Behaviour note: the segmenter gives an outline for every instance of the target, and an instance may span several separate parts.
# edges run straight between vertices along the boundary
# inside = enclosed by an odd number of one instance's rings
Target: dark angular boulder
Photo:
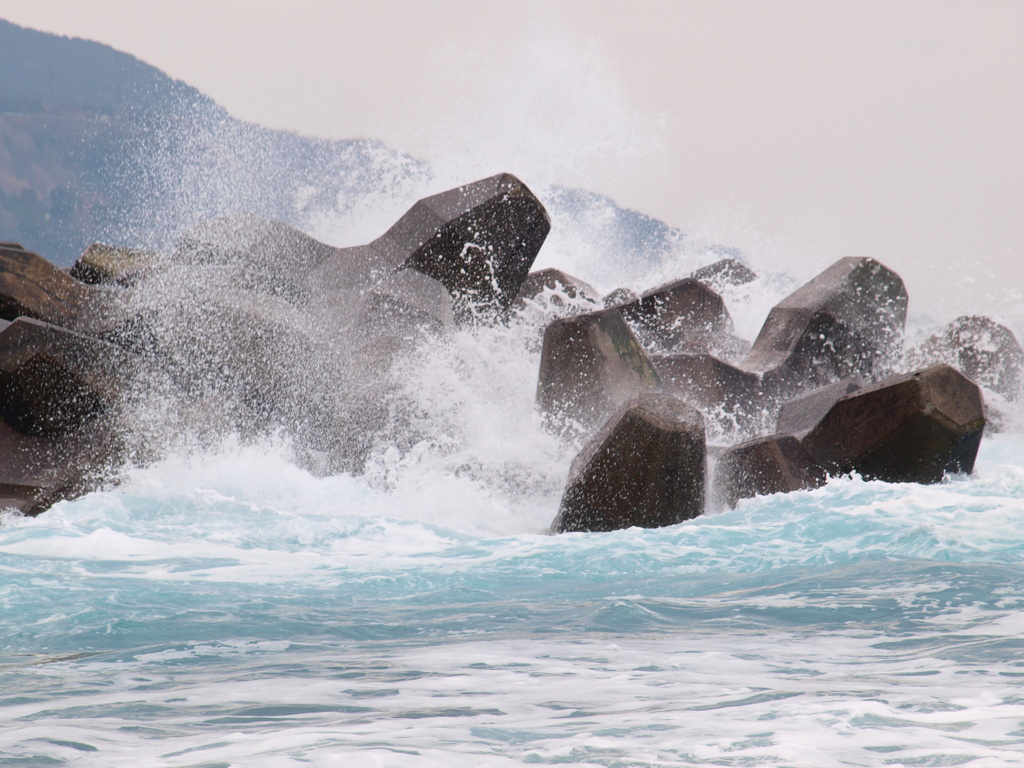
[[[709,354],[681,354],[677,355],[654,355],[651,359],[666,390],[688,403],[697,407],[705,414],[705,418],[719,422],[721,430],[729,434],[743,433],[762,421],[771,405],[770,394],[764,391],[760,376],[736,367]]]
[[[1010,329],[984,316],[961,316],[932,336],[919,347],[907,355],[912,365],[946,363],[955,367],[981,386],[1013,402],[1024,397],[1024,351],[1016,337]]]
[[[300,409],[317,405],[323,387],[330,381],[332,361],[315,342],[315,321],[281,298],[241,291],[231,292],[223,291],[206,295],[202,304],[181,307],[172,332],[159,330],[157,355],[178,386],[193,396],[217,394],[227,398],[226,403],[233,409],[237,428],[244,430],[294,422]]]
[[[971,474],[985,424],[983,401],[979,387],[949,365],[939,365],[918,372],[902,375],[856,391],[839,399],[822,419],[802,440],[803,448],[831,473],[857,472],[865,478],[894,482],[937,483],[947,472]]]
[[[38,515],[60,500],[71,499],[96,488],[109,476],[115,464],[120,461],[121,445],[117,435],[109,429],[96,430],[89,428],[55,438],[43,436],[26,435],[0,419],[0,509],[15,509],[26,515]]]
[[[720,456],[714,474],[713,493],[716,503],[734,508],[740,499],[819,487],[827,481],[827,474],[824,468],[815,461],[795,437],[788,435],[774,435],[756,439],[730,447]]]
[[[586,427],[601,423],[624,402],[645,390],[657,388],[660,384],[657,374],[646,354],[617,310],[603,310],[594,313],[555,320],[545,330],[542,349],[536,403],[550,423],[559,424],[575,421]]]
[[[39,255],[19,248],[0,247],[0,318],[11,321],[23,316],[68,327],[78,326],[80,318],[90,305],[93,294],[90,288],[61,271]]]
[[[94,338],[23,316],[6,325],[0,332],[0,414],[6,422],[25,434],[39,436],[56,436],[77,430],[116,404],[133,367],[131,356],[119,347]]]
[[[732,258],[725,258],[695,270],[690,277],[716,289],[729,285],[741,285],[755,281],[758,276],[747,266]]]
[[[635,301],[615,307],[617,311],[642,334],[649,336],[652,342],[666,351],[676,352],[691,351],[708,351],[720,338],[731,334],[733,326],[731,318],[720,295],[702,283],[691,278],[685,278],[648,291]]]
[[[783,404],[779,411],[777,422],[777,432],[802,438],[817,425],[839,399],[864,387],[867,383],[860,378],[853,377],[812,390]]]
[[[93,285],[115,285],[130,287],[134,285],[156,266],[158,259],[157,253],[125,247],[112,246],[100,243],[93,243],[82,253],[69,272],[70,276],[81,282]]]
[[[550,220],[544,207],[524,184],[512,174],[500,174],[420,200],[382,236],[371,244],[387,264],[411,266],[445,285],[458,304],[471,314],[482,309],[507,309],[515,299],[550,229]]]
[[[440,333],[454,326],[453,302],[450,295],[443,285],[419,271],[411,269],[401,269],[376,285],[363,299],[356,322],[356,330],[362,337],[371,338],[377,336],[415,336],[424,330]]]
[[[236,288],[279,296],[293,302],[303,303],[308,297],[309,272],[338,254],[339,249],[330,246],[283,222],[265,220],[251,214],[245,213],[202,222],[180,240],[172,258],[172,262],[194,266],[219,266],[233,269],[233,283]]]
[[[907,305],[906,289],[898,275],[873,259],[849,257],[840,260],[772,308],[749,354],[739,365],[745,369],[771,375],[780,393],[784,397],[852,376],[875,380],[890,373],[901,352]]]
[[[614,290],[605,296],[602,303],[605,308],[613,308],[636,301],[641,297],[636,292],[628,288],[621,287]]]
[[[520,290],[516,302],[516,307],[522,309],[528,301],[536,303],[542,301],[548,306],[564,311],[570,309],[566,300],[575,304],[597,305],[600,300],[600,294],[589,284],[558,269],[549,268],[529,273]],[[591,305],[591,309],[597,308]]]
[[[367,245],[336,249],[304,273],[304,291],[311,311],[336,327],[345,328],[356,322],[364,294],[402,268],[412,268],[443,285],[452,297],[457,318],[466,319],[505,312],[516,298],[551,225],[544,207],[520,181],[510,174],[501,174],[417,201],[386,233]]]
[[[609,531],[633,526],[656,527],[672,525],[703,514],[706,462],[703,420],[698,412],[671,396],[647,393],[631,401],[615,414],[578,455],[572,465],[558,515],[552,525],[552,532],[583,531]]]

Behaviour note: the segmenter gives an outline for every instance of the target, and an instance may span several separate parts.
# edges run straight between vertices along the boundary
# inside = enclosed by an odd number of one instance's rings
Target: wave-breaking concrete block
[[[611,418],[574,460],[558,514],[552,526],[552,532],[583,531],[609,531],[633,526],[660,527],[675,524],[703,514],[706,452],[703,420],[699,412],[671,396],[647,393],[631,401]]]
[[[544,335],[537,393],[537,404],[546,419],[555,424],[576,421],[585,426],[593,426],[602,422],[624,402],[642,391],[657,388],[660,384],[658,376],[648,357],[617,310],[603,310],[598,312],[555,320],[547,328]]]
[[[831,473],[856,472],[865,478],[894,482],[937,483],[948,473],[972,473],[985,424],[983,400],[978,386],[949,365],[939,365],[928,369],[892,378],[854,392],[839,399],[821,420],[801,441],[805,449]]]

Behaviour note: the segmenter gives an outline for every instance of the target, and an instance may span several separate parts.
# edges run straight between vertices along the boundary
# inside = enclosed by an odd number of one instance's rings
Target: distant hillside
[[[201,92],[124,53],[98,43],[29,30],[0,20],[0,241],[16,241],[61,265],[70,265],[88,244],[96,241],[150,248],[168,248],[180,233],[201,219],[242,211],[287,222],[309,231],[315,223],[364,209],[364,198],[393,209],[396,219],[415,198],[438,191],[428,165],[371,140],[327,141],[238,121]],[[592,192],[554,187],[538,190],[562,233],[573,233],[610,259],[644,262],[665,258],[684,243],[683,233],[641,213],[620,208],[610,199]],[[363,224],[361,214],[345,218],[354,225],[352,235],[372,240],[394,219]]]
[[[131,56],[99,43],[34,31],[0,20],[0,112],[38,114],[52,112],[131,117],[137,120],[146,115],[163,114],[184,104],[201,104],[209,110],[219,109],[213,102],[194,88],[176,80]]]
[[[267,129],[237,120],[202,93],[127,54],[98,43],[34,31],[0,20],[0,240],[19,242],[61,264],[70,264],[88,244],[96,240],[157,247],[200,218],[241,210],[296,223],[298,213],[316,206],[329,209],[400,174],[422,173],[422,165],[371,141],[327,141]]]

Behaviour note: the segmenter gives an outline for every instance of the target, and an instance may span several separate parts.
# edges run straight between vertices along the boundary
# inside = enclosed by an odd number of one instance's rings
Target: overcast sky
[[[975,313],[1022,303],[1024,288],[1024,4],[1021,0],[632,0],[466,1],[462,0],[341,2],[335,0],[142,2],[138,0],[0,0],[0,17],[33,28],[103,41],[196,86],[241,118],[330,138],[371,136],[430,159],[452,176],[508,170],[524,178],[588,186],[684,228],[746,249],[787,254],[797,275],[809,277],[842,255],[872,255],[902,273],[913,303],[943,299]]]

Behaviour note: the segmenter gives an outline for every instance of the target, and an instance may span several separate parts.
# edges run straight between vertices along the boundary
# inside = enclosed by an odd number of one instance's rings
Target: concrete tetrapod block
[[[952,365],[973,381],[1012,402],[1024,398],[1024,351],[1016,337],[1010,329],[985,316],[961,316],[932,336],[916,349],[908,353],[908,359],[912,364],[925,365],[943,362]]]
[[[308,272],[305,290],[310,298],[305,307],[309,314],[318,318],[323,327],[343,331],[357,322],[366,294],[403,267],[401,260],[388,263],[372,244],[339,249],[335,254]]]
[[[779,411],[777,422],[777,430],[779,434],[792,435],[798,438],[802,438],[817,425],[839,399],[866,386],[867,382],[855,377],[847,379],[817,388],[784,403]]]
[[[647,393],[631,401],[615,414],[584,448],[573,462],[559,512],[552,525],[552,532],[583,531],[609,531],[633,526],[656,527],[672,525],[703,514],[706,463],[704,425],[700,413],[671,396]]]
[[[28,317],[67,327],[75,327],[81,324],[80,319],[89,309],[93,295],[92,289],[65,273],[37,254],[18,248],[0,247],[0,318],[11,321],[21,316]]]
[[[209,292],[200,304],[181,306],[171,331],[158,331],[156,356],[177,386],[190,397],[215,396],[223,398],[236,426],[244,434],[251,430],[277,425],[287,427],[302,424],[304,410],[318,408],[335,372],[334,361],[325,345],[318,343],[315,324],[318,319],[311,317],[282,298],[244,291]]]
[[[749,354],[739,365],[745,369],[770,375],[784,397],[852,376],[876,380],[890,371],[901,353],[907,306],[907,294],[900,276],[873,259],[850,257],[841,259],[774,307],[770,312]]]
[[[549,268],[529,273],[520,290],[515,303],[516,308],[521,309],[525,308],[528,302],[543,304],[545,308],[552,308],[560,313],[570,313],[575,306],[584,305],[589,307],[588,311],[595,309],[600,300],[600,294],[589,284],[558,269]]]
[[[398,271],[378,284],[368,292],[361,305],[355,327],[361,337],[370,338],[378,336],[416,336],[424,329],[438,334],[454,326],[453,302],[450,295],[443,285],[419,271],[407,268]]]
[[[332,247],[283,222],[264,220],[248,212],[201,222],[179,241],[172,260],[181,264],[234,266],[237,271],[233,284],[236,288],[280,296],[292,302],[302,303],[309,298],[309,275],[314,269],[337,255],[342,249]]]
[[[146,251],[97,243],[88,246],[72,267],[69,273],[75,279],[91,285],[119,285],[125,287],[133,286],[158,264],[159,256],[154,252]]]
[[[604,308],[614,308],[637,301],[641,297],[636,292],[629,288],[621,287],[615,289],[605,296],[602,302]]]
[[[657,355],[650,357],[666,390],[701,409],[707,417],[721,421],[732,421],[733,428],[727,431],[744,431],[761,420],[772,402],[770,396],[764,392],[760,376],[738,368],[709,354],[682,354],[678,355]]]
[[[23,317],[10,323],[0,320],[0,440],[0,508],[14,508],[28,515],[36,515],[61,499],[72,498],[95,487],[108,469],[122,457],[123,442],[106,415],[115,413],[126,380],[133,374],[134,357],[117,346],[43,322]]]
[[[734,508],[740,499],[763,495],[788,492],[819,487],[827,481],[827,474],[824,468],[815,461],[795,437],[788,435],[774,435],[753,440],[730,447],[719,458],[714,475],[713,496],[717,504]]]
[[[695,270],[690,277],[714,288],[729,285],[740,285],[752,282],[758,278],[757,274],[744,264],[732,258],[725,258]]]
[[[623,317],[666,351],[707,351],[719,337],[730,336],[734,325],[720,295],[704,284],[691,278],[684,278],[648,291],[632,302],[615,307]]]
[[[38,515],[60,500],[74,498],[97,487],[121,453],[117,437],[108,430],[96,431],[90,428],[55,438],[22,434],[0,418],[0,509],[15,509],[26,515]]]
[[[506,172],[420,200],[383,235],[371,244],[386,263],[414,268],[442,283],[465,311],[506,310],[514,301],[550,229],[550,219],[542,204],[518,178]]]
[[[22,317],[6,325],[0,332],[0,416],[24,434],[40,436],[62,435],[78,429],[110,408],[118,401],[126,381],[132,374],[134,356],[115,345],[53,325],[29,318]]]
[[[971,474],[985,425],[984,409],[980,388],[949,365],[939,365],[924,370],[892,378],[840,398],[801,442],[810,455],[831,473],[857,472],[864,478],[895,482],[937,483],[948,472]]]
[[[630,329],[616,310],[603,310],[594,313],[555,320],[545,330],[542,349],[536,403],[550,424],[561,425],[577,420],[584,428],[599,425],[624,402],[642,391],[656,388],[661,385],[657,373]]]

